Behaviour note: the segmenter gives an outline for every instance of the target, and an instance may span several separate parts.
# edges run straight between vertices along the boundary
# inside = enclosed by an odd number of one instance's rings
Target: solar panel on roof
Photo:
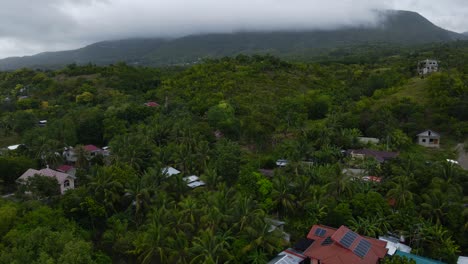
[[[371,246],[371,243],[364,239],[362,239],[359,243],[357,247],[354,249],[354,253],[358,256],[362,258],[367,254]]]
[[[327,231],[321,228],[318,228],[316,229],[314,234],[318,236],[323,237],[325,234],[326,232]]]
[[[333,241],[330,236],[326,238],[321,244],[323,246],[329,245],[333,243]]]
[[[351,231],[348,231],[343,237],[340,241],[340,245],[341,243],[344,247],[349,248],[358,236],[357,234]]]
[[[326,230],[322,229],[322,231],[320,235],[322,237],[326,234]]]

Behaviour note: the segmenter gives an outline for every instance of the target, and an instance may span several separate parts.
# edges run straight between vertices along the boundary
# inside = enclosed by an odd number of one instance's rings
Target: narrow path
[[[459,164],[463,169],[468,170],[468,152],[467,154],[464,150],[464,146],[463,143],[459,143],[458,145],[457,143],[456,149],[458,152],[458,157],[457,162],[458,160]]]

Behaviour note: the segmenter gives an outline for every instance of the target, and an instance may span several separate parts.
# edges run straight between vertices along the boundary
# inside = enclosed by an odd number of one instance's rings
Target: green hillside
[[[345,28],[326,31],[320,31],[244,32],[228,34],[217,34],[195,35],[172,39],[133,39],[99,42],[77,50],[58,52],[47,52],[32,56],[8,58],[0,61],[0,69],[6,70],[24,67],[39,68],[59,68],[71,63],[84,64],[91,63],[99,65],[106,65],[121,61],[134,65],[157,66],[194,64],[205,58],[219,58],[225,56],[233,56],[239,54],[271,54],[285,59],[300,61],[310,60],[331,49],[372,44],[382,47],[444,42],[467,38],[465,36],[439,28],[417,13],[406,11],[386,11],[380,13],[383,22],[375,27]]]
[[[468,142],[468,41],[457,41],[399,49],[365,49],[339,48],[317,57],[315,62],[291,62],[269,55],[242,55],[205,60],[197,64],[180,67],[136,67],[123,63],[106,66],[72,64],[57,70],[22,69],[0,73],[0,263],[265,263],[306,236],[313,225],[320,224],[333,227],[345,225],[358,234],[373,238],[391,233],[398,237],[403,235],[415,254],[454,264],[458,255],[468,255],[468,215],[465,207],[468,195],[468,171],[448,160],[458,159],[453,147],[455,142]],[[75,177],[68,177],[68,189],[62,195],[57,177],[35,175],[20,184],[16,180],[29,169],[70,169],[65,165],[73,165],[76,170]],[[440,134],[440,148],[427,148],[415,143],[415,135],[429,128]],[[439,59],[441,71],[422,78],[416,75],[416,62],[427,58]],[[395,158],[383,161],[375,157],[354,158],[344,150],[390,151]],[[280,229],[271,230],[272,219],[284,221],[289,242]],[[375,181],[349,174],[349,168],[363,170],[365,175],[378,177]],[[359,140],[361,136],[378,138],[379,144],[367,144]],[[168,165],[180,170],[179,174],[167,175]],[[8,144],[23,144],[15,150],[4,149]],[[194,188],[190,175],[199,177]],[[76,160],[68,157],[71,146]],[[385,256],[385,263],[398,261]],[[122,43],[127,49],[133,43]]]

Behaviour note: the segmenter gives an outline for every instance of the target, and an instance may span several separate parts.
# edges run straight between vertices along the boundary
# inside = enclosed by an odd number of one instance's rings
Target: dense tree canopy
[[[304,63],[287,62],[268,55],[240,56],[207,61],[185,68],[156,68],[133,67],[121,63],[104,67],[71,65],[59,71],[36,71],[28,69],[0,73],[0,147],[22,143],[17,150],[1,150],[0,163],[1,192],[5,194],[17,191],[17,195],[0,201],[0,263],[265,263],[280,251],[306,235],[311,226],[318,223],[338,227],[343,224],[363,235],[374,237],[390,232],[398,236],[403,235],[415,253],[452,263],[458,254],[468,254],[468,215],[465,207],[468,195],[468,173],[458,165],[446,161],[456,159],[455,142],[466,142],[468,133],[468,92],[467,43],[454,43],[414,49],[365,53],[359,50],[348,56],[324,57],[322,62]],[[56,167],[67,162],[61,153],[70,146],[76,147],[76,188],[59,196],[56,182],[38,176],[18,189],[15,180],[29,168]],[[343,150],[363,148],[398,151],[400,156],[383,164],[374,159],[350,159]],[[415,134],[429,128],[442,134],[441,149],[426,149],[414,143]],[[418,60],[428,58],[440,59],[443,71],[424,78],[417,76],[414,67]],[[110,156],[91,155],[82,147],[89,144],[110,147]],[[284,230],[291,235],[291,242],[285,241],[279,228],[272,232],[269,218],[287,222]],[[379,182],[367,181],[346,172],[348,168],[365,170],[368,175],[379,176]],[[207,186],[190,189],[183,176],[198,175]],[[162,169],[168,166],[176,167],[182,173],[169,177]],[[380,144],[366,143],[359,140],[360,135],[380,139]],[[394,256],[384,263],[412,263]],[[275,162],[285,158],[287,165],[278,167]]]

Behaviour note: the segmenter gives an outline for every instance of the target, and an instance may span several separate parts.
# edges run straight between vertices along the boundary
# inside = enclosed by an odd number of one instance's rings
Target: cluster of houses
[[[399,239],[392,236],[382,236],[377,239],[360,235],[345,226],[340,226],[338,229],[322,225],[314,225],[310,230],[306,237],[300,240],[292,247],[281,252],[267,264],[368,264],[377,264],[386,257],[395,255],[407,258],[413,260],[418,264],[442,264],[443,262],[438,261],[411,254],[411,247],[406,245]]]
[[[191,175],[182,178],[185,183],[186,181],[187,186],[193,189],[199,187],[207,185],[197,176],[195,175]],[[162,169],[163,174],[165,174],[167,179],[168,178],[181,173],[180,171],[172,167],[166,167]]]
[[[85,145],[84,147],[83,145],[83,149],[86,153],[89,160],[90,159],[99,155],[106,157],[110,156],[110,148],[107,146],[100,148],[94,145]],[[76,151],[76,149],[70,146],[65,148],[62,154],[63,157],[68,164],[73,164],[77,162],[78,158]]]
[[[18,183],[23,184],[27,182],[29,178],[36,176],[40,176],[51,177],[56,178],[59,185],[61,194],[64,194],[67,190],[75,188],[75,184],[76,176],[75,178],[76,169],[73,165],[76,163],[78,158],[74,148],[72,147],[67,147],[62,154],[66,164],[61,165],[55,168],[55,170],[51,169],[48,165],[45,169],[37,170],[31,168],[22,174],[17,180]],[[109,147],[99,148],[93,145],[87,145],[82,147],[86,152],[88,160],[98,155],[108,156],[110,155],[110,151]]]
[[[17,179],[20,183],[35,175],[40,175],[50,177],[55,177],[58,181],[60,185],[60,189],[62,193],[69,189],[74,189],[75,174],[76,170],[73,166],[77,161],[78,157],[75,148],[69,147],[64,149],[62,155],[66,163],[58,167],[54,170],[47,168],[39,170],[29,169]],[[345,153],[354,159],[372,158],[381,163],[385,162],[398,156],[399,152],[393,152],[368,149],[357,149],[355,150],[347,150]],[[427,130],[417,135],[417,143],[426,147],[439,147],[440,143],[440,135],[432,130]],[[362,169],[350,168],[345,168],[342,172],[354,178],[376,183],[381,183],[382,177],[367,175],[366,171]],[[86,151],[88,159],[101,155],[105,157],[110,155],[110,151],[109,147],[100,148],[93,145],[86,145],[82,147]],[[201,187],[207,185],[197,175],[191,175],[182,178],[186,183],[188,187],[193,188]],[[180,171],[172,167],[164,167],[163,172],[168,177],[180,174]],[[283,167],[289,164],[287,160],[281,159],[276,162],[276,166]],[[379,143],[378,139],[368,138],[361,138],[362,142],[373,143]],[[7,147],[8,150],[17,150],[22,144],[18,144]]]
[[[26,183],[29,178],[36,176],[43,176],[56,178],[60,187],[61,194],[64,194],[67,190],[75,188],[75,184],[76,176],[75,178],[76,169],[73,165],[77,162],[77,155],[73,147],[68,147],[63,151],[63,156],[67,164],[60,165],[54,170],[48,167],[38,170],[30,168],[19,177],[16,181],[20,184]],[[109,147],[99,148],[93,145],[87,145],[82,147],[86,152],[89,159],[98,155],[108,156],[110,155],[110,151]],[[197,175],[193,175],[181,178],[186,182],[188,187],[192,189],[206,185]],[[181,173],[180,171],[172,167],[166,167],[162,169],[162,173],[168,178]]]

